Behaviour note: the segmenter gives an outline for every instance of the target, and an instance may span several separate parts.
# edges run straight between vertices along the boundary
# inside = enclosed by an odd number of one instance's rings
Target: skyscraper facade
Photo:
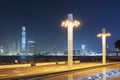
[[[18,39],[17,46],[17,53],[20,53],[20,41]]]
[[[35,41],[28,41],[28,53],[32,55],[33,55],[37,52],[36,51]]]
[[[22,34],[21,47],[21,52],[26,53],[26,28],[24,27],[22,27]]]

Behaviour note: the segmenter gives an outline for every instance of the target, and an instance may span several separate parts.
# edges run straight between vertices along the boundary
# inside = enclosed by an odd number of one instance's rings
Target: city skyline
[[[79,20],[81,24],[79,28],[75,28],[74,31],[74,40],[73,38],[74,44],[74,49],[80,49],[80,48],[82,44],[87,45],[87,47],[90,51],[90,49],[94,51],[101,51],[101,39],[97,38],[97,33],[99,33],[103,27],[106,28],[107,32],[111,32],[111,37],[107,38],[107,43],[110,49],[114,49],[114,42],[118,39],[120,38],[119,35],[119,25],[120,25],[119,21],[120,17],[119,18],[120,10],[120,4],[119,6],[120,1],[112,1],[114,0],[108,1],[109,0],[103,1],[105,0],[97,1],[94,0],[90,1],[89,0],[81,1],[77,0],[73,1],[67,1],[69,0],[61,1],[42,1],[32,0],[26,1],[22,0],[20,1],[10,0],[12,1],[7,0],[5,1],[0,1],[0,12],[1,10],[0,19],[0,38],[1,36],[0,42],[0,46],[2,46],[6,48],[9,48],[13,42],[21,39],[21,28],[22,26],[26,26],[27,30],[26,31],[27,40],[32,40],[36,42],[39,49],[37,50],[44,51],[51,51],[53,48],[53,46],[56,46],[57,50],[62,50],[67,49],[67,31],[66,29],[61,27],[61,21],[67,18],[67,14],[72,13],[74,14],[75,19]]]

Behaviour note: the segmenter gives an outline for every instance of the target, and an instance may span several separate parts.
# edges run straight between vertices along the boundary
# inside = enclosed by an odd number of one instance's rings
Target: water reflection
[[[107,80],[106,77],[106,71],[107,73],[106,67],[103,67],[102,74],[103,72],[103,79],[101,80]]]
[[[67,74],[67,77],[69,77],[66,80],[110,80],[110,79],[112,80],[111,78],[114,76],[118,74],[120,74],[120,69],[118,69],[118,67],[115,67],[115,66],[111,67],[110,69],[108,68],[108,71],[106,67],[103,67],[101,68],[101,71],[95,74],[93,73],[89,75],[84,74],[87,76],[81,75],[80,72],[79,75],[75,75],[79,73],[71,73],[71,74]],[[114,69],[112,69],[114,67]],[[90,72],[90,71],[87,71]],[[87,72],[85,71],[85,72]],[[94,70],[93,70],[94,71]],[[113,79],[114,80],[114,79]]]
[[[68,80],[75,80],[73,78],[73,74],[68,74]]]
[[[111,65],[113,66],[102,67],[89,69],[81,70],[74,71],[60,74],[53,75],[49,75],[42,78],[41,77],[37,77],[30,79],[26,79],[29,80],[120,80],[120,75],[119,77],[120,73],[120,65]]]

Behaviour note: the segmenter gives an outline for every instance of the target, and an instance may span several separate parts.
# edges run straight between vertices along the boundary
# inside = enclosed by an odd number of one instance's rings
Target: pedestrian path
[[[116,64],[120,64],[119,62],[113,62],[115,63],[111,62],[113,63],[107,63],[104,65],[101,63],[81,63],[73,64],[72,68],[70,69],[69,69],[67,64],[56,64],[58,65],[55,64],[51,65],[37,66],[33,66],[29,67],[31,66],[21,67],[8,68],[4,68],[2,69],[1,67],[0,72],[0,79],[11,80],[18,78],[25,77],[34,76],[39,75],[43,76],[42,75],[52,74],[55,73],[64,72],[72,70],[83,69],[91,68],[95,67],[93,68],[100,66],[111,65]]]

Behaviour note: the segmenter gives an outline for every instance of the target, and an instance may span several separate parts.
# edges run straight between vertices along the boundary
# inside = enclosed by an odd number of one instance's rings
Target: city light
[[[80,22],[76,20],[73,21],[73,15],[72,14],[68,14],[68,20],[62,22],[61,26],[69,28],[68,29],[68,68],[71,69],[73,62],[73,27],[78,27],[80,24]]]
[[[102,33],[100,33],[96,36],[98,37],[102,37],[102,63],[105,64],[106,64],[106,38],[107,36],[111,36],[111,34],[110,33],[106,33],[106,31],[104,27],[102,30]]]

